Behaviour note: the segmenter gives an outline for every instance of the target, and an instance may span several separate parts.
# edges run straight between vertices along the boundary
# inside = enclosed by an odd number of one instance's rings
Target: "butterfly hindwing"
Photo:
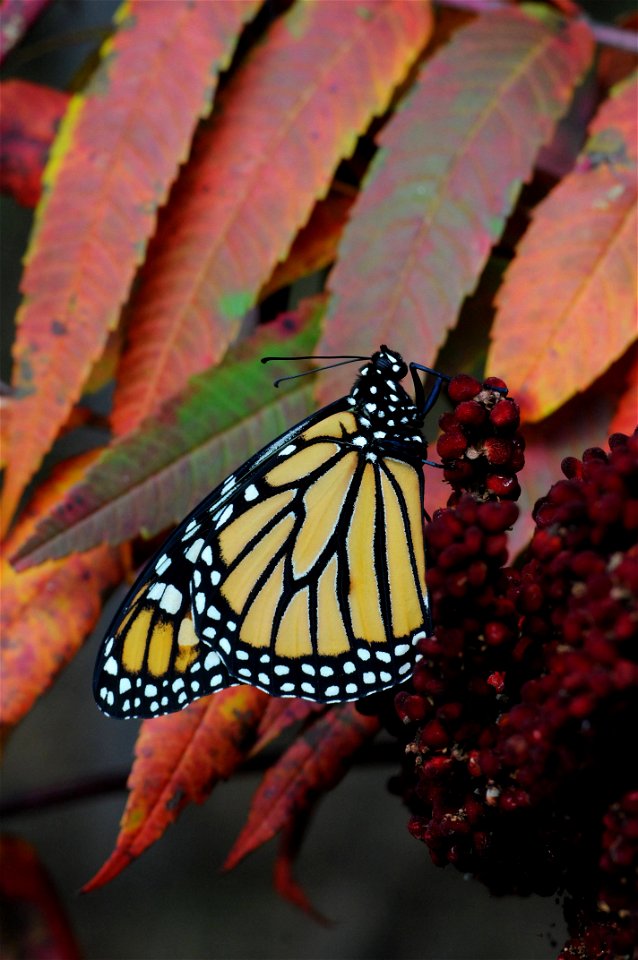
[[[94,694],[99,705],[109,716],[126,717],[151,717],[179,710],[193,700],[232,685],[233,681],[216,652],[199,640],[194,631],[188,579],[185,573],[173,580],[153,568],[155,575],[135,584],[135,592],[112,626],[99,656],[94,677]]]

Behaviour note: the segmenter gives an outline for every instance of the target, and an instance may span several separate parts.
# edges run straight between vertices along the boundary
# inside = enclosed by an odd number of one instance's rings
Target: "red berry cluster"
[[[437,451],[442,460],[445,478],[452,486],[454,491],[448,502],[449,507],[458,501],[462,490],[471,492],[480,499],[497,498],[516,500],[521,493],[516,475],[524,465],[524,440],[517,431],[520,420],[518,404],[508,396],[505,383],[497,378],[489,378],[482,383],[469,375],[461,374],[453,378],[448,385],[448,395],[454,406],[453,410],[442,415],[439,422],[442,432],[437,443]]]
[[[455,507],[438,512],[425,530],[435,635],[421,643],[422,659],[412,681],[412,690],[396,695],[396,709],[411,737],[408,749],[417,762],[408,773],[403,792],[413,810],[410,831],[427,844],[435,864],[451,863],[485,881],[495,893],[567,891],[573,937],[561,956],[565,960],[588,957],[630,957],[633,942],[638,943],[638,770],[635,740],[638,720],[638,434],[611,437],[609,454],[596,447],[563,462],[563,479],[535,507],[536,532],[521,569],[506,569],[507,530],[518,510],[511,502],[478,502],[468,494],[458,497]]]

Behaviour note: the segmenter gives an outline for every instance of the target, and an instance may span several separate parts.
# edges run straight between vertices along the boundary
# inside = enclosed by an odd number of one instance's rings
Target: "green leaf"
[[[113,443],[86,475],[36,527],[35,531],[14,556],[18,569],[103,542],[118,544],[141,532],[150,537],[180,520],[246,458],[314,410],[312,388],[305,380],[295,382],[297,386],[273,390],[271,369],[260,364],[261,356],[279,353],[308,355],[312,353],[318,337],[318,317],[323,304],[307,301],[293,335],[289,335],[294,318],[289,314],[260,331],[228,354],[223,364],[193,378],[189,386],[132,434]],[[303,366],[291,359],[276,364],[277,377],[302,372]]]

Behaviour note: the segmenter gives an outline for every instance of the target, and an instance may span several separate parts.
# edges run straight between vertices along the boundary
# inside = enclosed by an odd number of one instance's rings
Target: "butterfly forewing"
[[[95,698],[101,709],[110,716],[124,718],[157,716],[181,709],[194,700],[240,682],[231,677],[207,635],[195,633],[193,597],[198,594],[198,582],[201,574],[195,570],[195,562],[204,544],[204,534],[211,536],[222,517],[229,516],[242,492],[249,488],[253,477],[263,474],[263,464],[320,416],[313,414],[255,455],[211,493],[178,527],[149,563],[128,593],[109,628],[97,659],[93,684]]]

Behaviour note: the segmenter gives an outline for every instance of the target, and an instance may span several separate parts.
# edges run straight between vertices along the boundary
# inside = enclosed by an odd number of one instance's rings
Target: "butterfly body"
[[[180,526],[139,577],[116,616],[98,658],[94,686],[97,704],[112,717],[154,716],[180,709],[195,699],[236,683],[252,684],[276,696],[296,696],[323,702],[354,700],[395,685],[409,676],[418,657],[416,646],[430,632],[423,540],[423,463],[427,447],[421,432],[425,407],[420,396],[415,403],[399,382],[409,370],[399,355],[383,347],[363,367],[349,395],[305,419],[254,456],[207,497]]]

